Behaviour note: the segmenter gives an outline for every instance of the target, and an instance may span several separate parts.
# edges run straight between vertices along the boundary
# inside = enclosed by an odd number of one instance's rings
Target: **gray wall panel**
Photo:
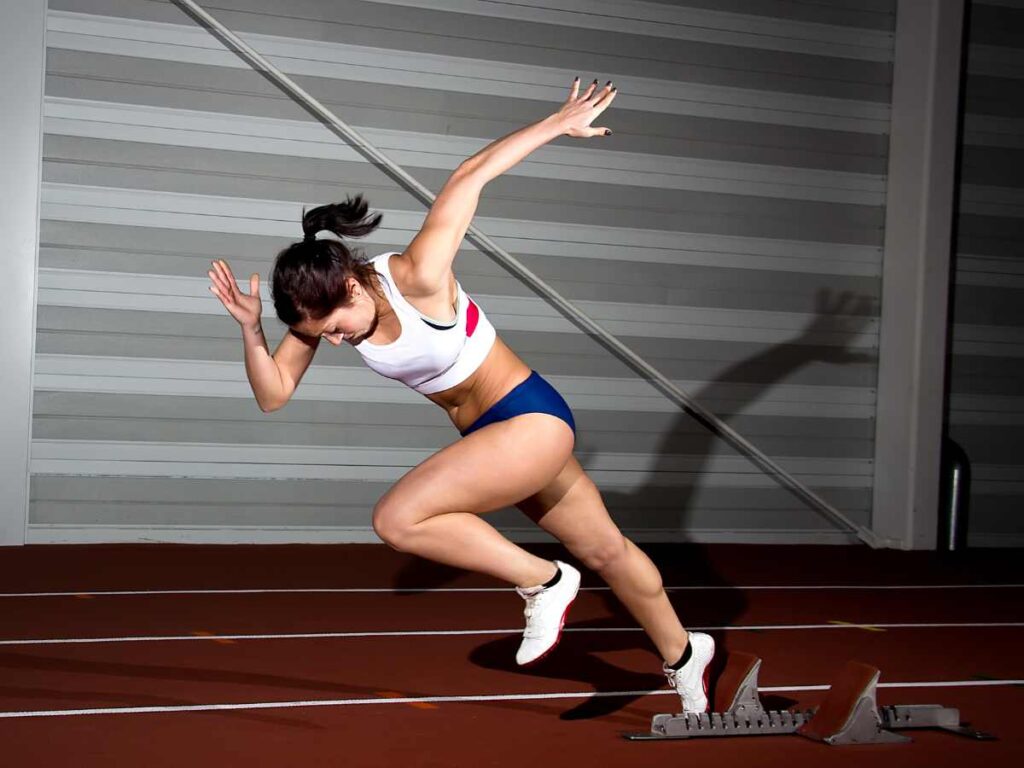
[[[616,99],[616,133],[604,144],[627,151],[883,174],[886,170],[887,137],[872,134],[681,115],[666,115],[629,106],[628,100]],[[176,62],[153,61],[93,53],[51,50],[47,58],[47,96],[62,97],[288,119],[309,119],[304,112],[255,73]],[[313,77],[299,78],[323,103],[353,125],[492,139],[544,114],[550,103],[506,96],[455,93],[392,85],[381,85]]]
[[[971,326],[971,334],[985,333],[1005,339],[1024,338],[1024,286],[1020,281],[1024,235],[1024,223],[1020,203],[1024,189],[1024,153],[1011,146],[976,146],[967,141],[962,147],[960,207],[951,321],[955,330]],[[950,398],[947,409],[950,436],[966,450],[973,469],[970,508],[969,542],[973,544],[1019,546],[1024,539],[1024,517],[1020,513],[1024,492],[1019,466],[1024,460],[1024,363],[1008,343],[1006,354],[976,355],[955,350],[949,362]],[[992,6],[975,2],[969,4],[971,47],[967,63],[969,73],[965,86],[965,118],[1022,117],[1022,83],[1020,79],[976,74],[980,54],[994,59],[1017,60],[1024,52],[1024,9]],[[975,270],[971,257],[993,257]],[[999,209],[978,211],[979,204]],[[983,185],[984,197],[972,185]]]
[[[294,401],[272,414],[260,414],[249,401],[193,397],[179,399],[120,394],[67,395],[40,391],[40,402],[36,407],[34,437],[49,440],[100,440],[181,443],[220,443],[260,445],[383,446],[439,449],[457,438],[443,412],[433,405],[405,406],[389,404]],[[733,451],[684,415],[669,421],[661,414],[577,410],[575,414],[580,431],[577,450],[598,454],[626,452],[659,455],[733,455]],[[871,441],[868,420],[774,418],[751,416],[732,416],[727,421],[777,456],[803,456],[825,458],[869,458]]]
[[[1012,359],[997,357],[984,357],[968,355],[957,355],[950,372],[950,386],[953,393],[965,395],[987,395],[1018,396],[1024,393],[1024,359]]]
[[[1024,240],[1024,218],[1005,218],[961,213],[958,219],[957,253],[990,255],[1014,259],[1021,259],[1020,243]]]
[[[616,135],[586,148],[629,162],[688,163],[681,185],[610,168],[601,179],[572,178],[552,163],[490,183],[477,215],[530,236],[529,227],[614,228],[679,241],[678,251],[645,243],[610,252],[533,251],[516,255],[571,299],[621,307],[622,319],[648,323],[649,333],[630,332],[622,338],[859,522],[870,521],[876,340],[887,143],[884,126],[891,76],[890,52],[876,46],[893,25],[893,2],[799,4],[753,0],[690,4],[680,12],[728,12],[734,43],[677,40],[668,29],[646,34],[491,15],[524,12],[512,6],[475,13],[358,1],[222,0],[217,10],[229,25],[258,34],[310,40],[310,57],[343,44],[446,57],[452,73],[478,78],[481,66],[498,63],[527,81],[543,68],[637,82],[666,94],[663,103],[623,93],[608,119]],[[140,139],[136,126],[60,118],[66,108],[168,109],[167,117],[311,121],[261,77],[224,60],[187,60],[97,37],[99,48],[67,25],[89,21],[89,14],[171,23],[185,39],[194,27],[173,5],[142,0],[52,0],[51,15],[62,30],[48,52],[48,111],[43,161],[47,195],[41,229],[41,277],[31,530],[34,541],[103,537],[324,540],[368,537],[371,506],[412,461],[458,438],[441,410],[404,392],[369,383],[356,351],[324,346],[293,403],[264,415],[248,396],[237,325],[222,313],[194,306],[210,258],[228,258],[237,275],[266,274],[288,236],[229,233],[170,220],[177,212],[158,207],[145,222],[116,207],[117,190],[195,195],[209,202],[260,199],[294,205],[336,199],[360,189],[395,218],[421,209],[381,172],[352,159],[190,144],[178,129]],[[502,330],[502,336],[531,366],[556,379],[574,406],[580,431],[576,452],[600,484],[612,513],[635,537],[671,540],[712,535],[740,540],[841,541],[831,526],[670,405],[593,340],[551,321],[550,327]],[[458,138],[490,141],[555,108],[553,101],[470,85],[422,87],[346,79],[335,75],[297,75],[302,84],[354,126],[402,131],[412,141]],[[469,293],[510,303],[533,300],[528,290],[469,246],[457,257],[457,274]],[[657,328],[656,313],[678,311],[715,321],[721,338],[706,338],[700,328]],[[808,23],[855,42],[840,55],[811,53]],[[124,301],[124,285],[161,285],[175,288],[149,305]],[[432,168],[406,164],[418,179],[437,190],[448,174],[440,162]],[[506,509],[492,519],[518,537],[533,535],[522,517]],[[400,229],[364,246],[368,255],[404,247]],[[793,38],[733,32],[792,24]],[[713,86],[689,107],[679,106],[683,86]],[[780,344],[757,341],[758,324],[776,328]],[[96,205],[84,214],[68,198],[79,192]],[[109,283],[113,304],[86,302]],[[562,138],[549,149],[575,152],[584,144]],[[275,345],[284,329],[268,319],[267,339]],[[253,123],[237,131],[252,146]],[[740,101],[725,110],[718,93]],[[379,463],[363,467],[364,450]]]
[[[880,245],[885,210],[879,206],[826,203],[731,194],[720,194],[503,176],[491,182],[476,211],[480,216],[691,232],[721,233],[739,236]],[[85,142],[75,150],[76,160],[70,163],[47,153],[43,168],[43,181],[125,189],[148,189],[206,195],[309,202],[341,199],[353,189],[363,190],[374,207],[412,209],[416,204],[380,171],[365,164],[335,163],[213,152],[206,153],[125,143],[119,152],[112,142]],[[412,167],[406,169],[431,189],[440,189],[449,172]]]
[[[955,309],[957,322],[970,324],[1020,327],[1024,326],[1024,288],[1000,288],[989,286],[959,285],[956,291]]]
[[[532,65],[601,74],[631,75],[751,89],[816,94],[839,98],[886,102],[891,71],[889,63],[719,45],[689,39],[684,46],[674,39],[636,35],[621,30],[605,31],[411,7],[345,0],[239,2],[218,2],[219,19],[234,31]],[[150,3],[56,1],[50,9],[110,15],[181,24],[184,16],[175,6]],[[227,9],[245,9],[239,13]]]
[[[102,479],[41,476],[33,480],[33,515],[39,525],[172,525],[275,526],[285,519],[294,526],[367,526],[374,501],[387,490],[387,483],[335,483],[309,480],[247,481],[245,485],[194,479],[122,478]],[[793,507],[792,497],[783,491],[766,491],[753,510],[744,495],[728,489],[661,488],[654,485],[628,495],[611,489],[607,495],[608,506],[625,527],[642,532],[643,528],[680,529],[679,499],[683,495],[694,504],[685,517],[706,527],[725,529],[732,527],[771,527],[779,516],[794,528],[823,528],[824,523],[805,510]],[[856,518],[863,519],[871,500],[861,490],[821,489]],[[525,517],[512,508],[488,515],[488,519],[519,527],[529,526]]]
[[[515,257],[568,298],[658,303],[745,309],[765,309],[812,314],[818,310],[820,297],[852,292],[863,300],[850,303],[848,314],[876,315],[878,279],[872,277],[812,274],[788,271],[742,270],[681,264],[634,263],[627,269],[612,261],[585,258],[563,259],[514,253]],[[268,238],[249,246],[252,239],[239,236],[222,251],[207,254],[186,252],[184,244],[173,246],[179,232],[150,230],[136,248],[113,245],[104,247],[63,245],[51,239],[43,246],[39,261],[42,268],[79,270],[88,269],[116,272],[193,276],[202,272],[211,258],[230,257],[239,275],[258,270],[265,281],[268,277],[273,258],[286,241]],[[530,295],[528,288],[485,255],[464,249],[456,258],[459,280],[468,292],[511,296]],[[404,244],[396,243],[373,250],[401,250]],[[580,273],[588,275],[587,283],[577,280]],[[143,229],[118,228],[127,233]]]
[[[228,318],[215,323],[205,316],[151,312],[129,312],[42,306],[39,313],[39,353],[106,355],[125,357],[242,361],[242,351],[237,327]],[[790,384],[872,388],[874,384],[874,358],[869,354],[845,354],[832,348],[808,345],[784,345],[622,336],[623,342],[672,378],[711,381],[743,382],[768,385],[783,377]],[[526,362],[553,375],[629,377],[629,369],[589,337],[577,334],[507,331],[502,337]],[[361,360],[353,349],[338,348],[316,357],[315,366],[362,366]],[[269,343],[275,347],[282,337],[282,326],[274,321],[265,327]]]
[[[965,87],[966,111],[973,113],[1018,118],[1024,116],[1024,81],[1005,78],[974,75],[967,78]]]
[[[786,2],[782,0],[687,0],[686,6],[738,13],[753,14],[817,23],[842,25],[892,31],[895,25],[895,0],[829,0],[816,2],[812,4]],[[683,4],[678,0],[648,0],[673,6]]]
[[[965,145],[963,149],[961,165],[961,175],[963,183],[998,186],[1017,186],[1024,171],[1024,149],[1001,147],[986,147]]]
[[[1006,466],[1024,465],[1024,426],[1018,414],[1018,422],[1001,425],[983,425],[955,424],[950,427],[950,435],[966,450],[973,464],[996,464]],[[1024,467],[1021,467],[1021,476],[1024,477]]]
[[[969,4],[970,14],[970,27],[971,43],[1012,48],[1024,48],[1024,9],[1004,6],[996,4],[988,5],[981,2],[973,2]]]

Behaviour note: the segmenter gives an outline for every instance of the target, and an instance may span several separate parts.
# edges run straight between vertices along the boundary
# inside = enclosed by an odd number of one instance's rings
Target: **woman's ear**
[[[347,292],[351,300],[354,300],[360,296],[365,292],[361,283],[355,277],[347,277],[346,282]]]

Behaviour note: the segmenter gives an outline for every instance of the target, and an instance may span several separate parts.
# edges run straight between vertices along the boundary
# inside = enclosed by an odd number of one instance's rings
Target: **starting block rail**
[[[876,693],[880,673],[877,668],[858,662],[849,662],[830,687],[825,699],[819,707],[805,710],[765,710],[758,693],[758,679],[762,659],[750,654],[732,653],[716,687],[714,711],[706,713],[660,714],[653,717],[650,732],[623,734],[629,740],[655,740],[793,734],[832,745],[888,743],[906,743],[912,740],[894,731],[924,728],[937,728],[959,735],[981,740],[992,740],[994,736],[971,728],[960,722],[959,709],[936,705],[901,705],[878,707]]]

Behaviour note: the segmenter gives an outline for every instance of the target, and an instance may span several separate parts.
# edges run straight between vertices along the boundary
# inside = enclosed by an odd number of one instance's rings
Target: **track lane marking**
[[[168,642],[206,640],[222,640],[228,642],[243,640],[268,640],[347,639],[393,637],[450,636],[509,635],[522,634],[522,628],[468,630],[411,630],[293,633],[232,634],[195,633],[188,635],[133,636],[74,638],[12,639],[0,640],[0,646],[86,644],[141,642]],[[872,628],[876,631],[901,629],[1022,628],[1024,622],[958,622],[920,623],[882,623],[856,624],[841,622],[830,622],[825,624],[741,625],[721,626],[690,626],[690,630],[703,631],[757,632],[762,631],[835,630]],[[564,627],[564,633],[643,632],[639,627]]]
[[[870,624],[863,624],[837,620],[831,620],[827,623],[841,627],[860,629],[871,632],[884,632],[888,630],[878,625]]]
[[[237,639],[229,636],[218,635],[218,634],[208,631],[202,630],[196,630],[191,633],[194,639],[205,639],[210,640],[219,644],[232,645],[237,644]]]
[[[417,700],[409,702],[409,706],[416,709],[435,710],[440,709],[438,704]],[[392,691],[377,691],[377,695],[398,701],[403,698],[416,698],[414,697],[405,697],[402,692]]]
[[[638,690],[640,691],[533,693],[377,698],[366,698],[234,703],[167,706],[124,707],[0,712],[0,719],[38,717],[62,717],[112,714],[117,715],[219,711],[311,707],[331,707],[369,705],[404,705],[422,703],[432,704],[593,698],[610,697],[636,697],[664,695],[677,696],[674,690]],[[1004,679],[997,680],[892,682],[879,683],[877,688],[952,688],[975,687],[1004,687],[1024,685],[1024,679]],[[829,685],[760,686],[760,693],[785,693],[829,690]]]
[[[16,592],[0,593],[0,598],[55,597],[76,597],[80,598],[119,596],[200,595],[279,594],[322,594],[435,593],[472,593],[511,592],[511,587],[452,587],[448,588],[293,588],[271,589],[181,589],[157,590],[117,590],[86,592],[78,591],[30,592]],[[1024,584],[1007,583],[1003,584],[899,585],[694,585],[664,587],[668,591],[740,590],[745,591],[819,591],[842,590],[861,591],[976,589],[1024,589]],[[581,587],[580,591],[610,591],[610,587]]]

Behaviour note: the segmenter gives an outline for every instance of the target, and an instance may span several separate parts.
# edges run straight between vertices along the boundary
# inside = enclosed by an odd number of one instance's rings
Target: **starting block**
[[[758,679],[762,659],[750,654],[734,653],[728,657],[726,667],[717,684],[713,712],[707,713],[660,714],[653,717],[650,732],[623,734],[629,740],[654,740],[794,734],[831,745],[889,743],[907,743],[912,739],[894,732],[909,729],[936,728],[979,740],[990,740],[996,737],[961,724],[958,709],[936,705],[900,705],[879,707],[875,696],[880,673],[877,668],[858,662],[850,662],[830,687],[820,707],[804,710],[765,710],[758,695]]]

